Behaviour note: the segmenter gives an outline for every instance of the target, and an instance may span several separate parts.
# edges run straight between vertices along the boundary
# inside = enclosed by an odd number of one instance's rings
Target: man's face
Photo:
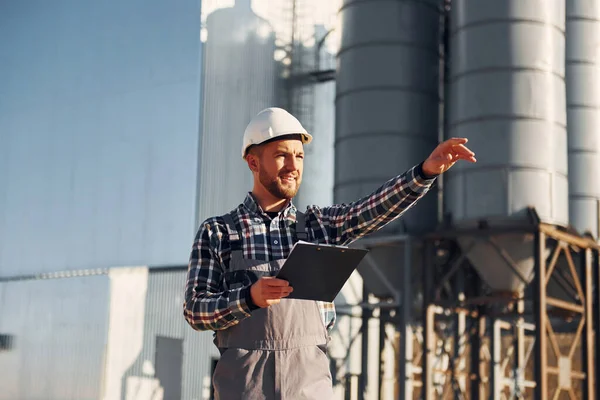
[[[261,184],[274,196],[279,199],[290,199],[295,196],[300,186],[302,178],[304,154],[302,142],[297,139],[286,139],[279,140],[262,145],[261,152],[258,156],[258,177]]]

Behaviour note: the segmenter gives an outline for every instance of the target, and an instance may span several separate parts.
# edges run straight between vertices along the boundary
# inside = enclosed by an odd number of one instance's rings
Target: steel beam
[[[547,351],[547,335],[546,331],[547,317],[546,294],[546,264],[545,260],[546,234],[540,230],[535,234],[534,249],[535,275],[533,280],[534,290],[534,310],[536,325],[535,362],[535,380],[537,384],[534,397],[535,400],[548,400]]]
[[[424,250],[423,258],[424,262],[422,270],[423,276],[423,322],[424,324],[423,335],[422,381],[423,379],[422,396],[424,400],[434,400],[433,373],[433,359],[435,347],[434,323],[435,317],[434,308],[431,303],[434,285],[433,278],[433,260],[432,255],[434,248],[427,240],[424,244]]]
[[[583,277],[583,283],[585,294],[585,316],[585,331],[582,338],[582,349],[583,353],[582,368],[585,368],[586,376],[583,386],[583,399],[594,400],[594,350],[593,311],[593,259],[593,255],[591,249],[582,249],[581,265],[581,269]]]
[[[399,388],[398,393],[399,399],[413,399],[413,338],[411,325],[412,321],[412,302],[413,300],[411,287],[412,273],[412,241],[408,237],[403,244],[405,248],[404,255],[405,259],[402,274],[402,299],[401,308],[399,311],[399,323],[396,330],[401,334],[400,338],[398,360],[398,372]],[[423,267],[423,272],[427,269]]]

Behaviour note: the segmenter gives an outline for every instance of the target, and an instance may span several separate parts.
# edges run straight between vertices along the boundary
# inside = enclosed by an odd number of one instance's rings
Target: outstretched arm
[[[368,234],[376,231],[403,214],[425,195],[432,185],[436,176],[446,171],[461,159],[471,162],[476,162],[473,152],[465,146],[467,139],[461,138],[454,138],[441,143],[424,162],[387,182],[370,195],[350,204],[335,205],[321,209],[323,223],[327,229],[331,243],[343,245],[348,244]]]

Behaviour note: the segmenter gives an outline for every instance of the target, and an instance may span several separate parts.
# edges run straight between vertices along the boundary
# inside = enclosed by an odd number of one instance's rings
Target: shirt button
[[[278,240],[274,240],[274,244],[278,245],[277,244],[279,243]]]

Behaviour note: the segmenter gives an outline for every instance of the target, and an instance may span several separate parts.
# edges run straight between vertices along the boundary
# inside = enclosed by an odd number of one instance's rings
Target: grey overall
[[[328,335],[316,301],[282,299],[279,304],[253,311],[250,317],[229,328],[216,332],[215,342],[221,353],[221,357],[216,366],[213,377],[216,400],[256,399],[282,400],[293,399],[330,399],[333,394],[329,362],[326,352]],[[268,262],[243,258],[240,237],[231,217],[228,213],[225,217],[232,250],[230,262],[230,270],[224,280],[227,289],[233,289],[250,284],[262,276],[274,276],[283,264],[284,260]],[[304,238],[304,214],[297,213],[297,226],[298,238]]]

